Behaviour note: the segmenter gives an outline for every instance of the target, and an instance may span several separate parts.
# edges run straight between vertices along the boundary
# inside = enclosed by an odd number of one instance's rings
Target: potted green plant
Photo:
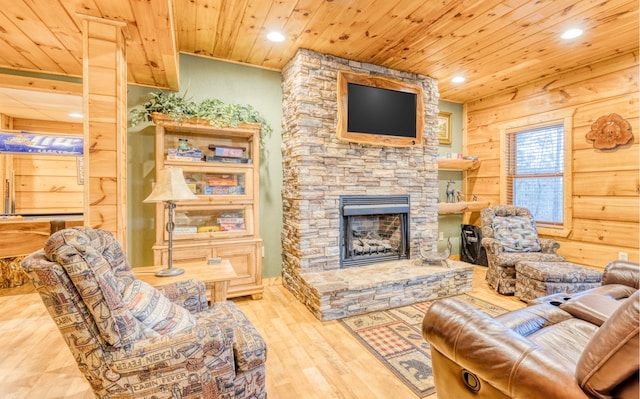
[[[134,108],[131,112],[131,126],[144,122],[151,122],[153,113],[164,114],[176,121],[191,119],[202,120],[208,120],[212,126],[221,127],[236,127],[241,123],[260,123],[260,144],[264,149],[264,139],[270,137],[273,130],[261,114],[250,105],[227,104],[218,99],[206,99],[200,102],[196,102],[186,98],[186,94],[180,95],[176,92],[151,92],[147,101],[142,104],[140,108]]]

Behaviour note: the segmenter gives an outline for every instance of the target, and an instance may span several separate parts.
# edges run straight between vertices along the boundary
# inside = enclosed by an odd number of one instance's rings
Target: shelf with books
[[[261,296],[263,290],[261,274],[262,247],[259,231],[259,138],[260,124],[243,124],[236,128],[223,128],[212,126],[205,120],[176,121],[157,113],[153,118],[156,128],[156,172],[163,168],[178,167],[182,169],[186,183],[199,200],[175,203],[175,227],[173,237],[173,264],[192,263],[195,252],[189,248],[197,246],[197,254],[206,253],[215,256],[229,255],[229,260],[239,276],[244,276],[231,282],[229,297],[244,295]],[[167,215],[163,207],[159,204],[156,208],[156,241],[153,247],[155,264],[165,264],[168,260],[168,235],[164,227]]]

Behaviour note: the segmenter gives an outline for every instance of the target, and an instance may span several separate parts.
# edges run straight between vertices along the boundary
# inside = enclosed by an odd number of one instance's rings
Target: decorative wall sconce
[[[619,115],[614,113],[608,115],[599,117],[591,126],[591,131],[585,135],[587,140],[592,140],[594,148],[599,149],[612,149],[620,145],[624,145],[630,142],[633,138],[632,129],[630,123]]]

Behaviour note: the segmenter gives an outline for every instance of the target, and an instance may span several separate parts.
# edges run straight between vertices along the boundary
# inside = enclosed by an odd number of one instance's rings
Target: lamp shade
[[[154,186],[151,193],[143,202],[147,203],[152,202],[168,202],[190,200],[197,200],[198,196],[194,195],[187,185],[181,168],[167,168],[160,170],[158,180]]]

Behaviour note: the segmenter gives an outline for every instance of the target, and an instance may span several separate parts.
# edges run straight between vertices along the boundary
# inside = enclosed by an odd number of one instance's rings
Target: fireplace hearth
[[[408,259],[410,252],[409,212],[410,206],[410,200],[409,195],[391,195],[385,196],[369,195],[361,196],[341,196],[339,205],[341,218],[340,231],[340,268],[366,265],[394,260]]]

